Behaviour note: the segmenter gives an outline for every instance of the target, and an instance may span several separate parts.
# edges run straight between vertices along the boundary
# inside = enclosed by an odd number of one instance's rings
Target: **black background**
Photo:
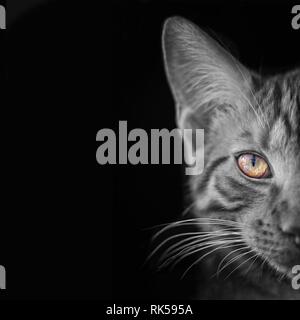
[[[245,65],[262,72],[284,71],[299,65],[299,32],[291,28],[291,13],[292,3],[282,2],[235,1],[223,3],[219,1],[113,1],[99,4],[96,9],[84,2],[78,5],[71,1],[51,1],[33,9],[16,20],[9,30],[9,43],[4,65],[8,65],[7,107],[3,108],[3,158],[10,166],[4,166],[3,218],[0,263],[7,268],[7,290],[2,296],[9,299],[54,298],[133,299],[186,297],[187,292],[193,291],[191,280],[181,282],[166,272],[158,274],[142,266],[148,251],[150,232],[144,229],[158,224],[176,220],[186,205],[182,198],[184,187],[180,166],[170,165],[145,166],[141,165],[100,166],[95,162],[92,145],[97,131],[105,127],[118,130],[118,120],[127,120],[129,129],[175,128],[173,103],[164,73],[161,54],[161,32],[164,19],[172,15],[182,15],[207,30],[211,30],[222,37]]]

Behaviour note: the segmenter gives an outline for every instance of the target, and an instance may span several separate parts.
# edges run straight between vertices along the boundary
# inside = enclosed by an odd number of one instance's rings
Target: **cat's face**
[[[300,116],[300,73],[293,73],[284,77],[271,79],[264,84],[259,91],[253,92],[262,112],[256,115],[251,109],[242,112],[234,110],[216,112],[206,139],[206,165],[202,176],[195,177],[193,183],[193,191],[197,204],[195,214],[237,221],[243,226],[241,232],[246,243],[270,263],[276,270],[286,273],[290,273],[293,266],[300,263]],[[244,172],[239,165],[239,159],[243,159],[243,154],[251,170],[259,169],[259,161],[264,162],[262,176],[249,176],[249,171]]]
[[[244,260],[244,267],[256,259],[265,261],[276,270],[285,275],[291,275],[291,270],[294,265],[300,264],[300,69],[282,76],[265,79],[252,73],[245,68],[208,36],[192,24],[180,18],[173,18],[166,23],[164,31],[164,49],[167,73],[177,105],[178,122],[182,128],[205,128],[205,169],[201,175],[193,177],[191,182],[193,198],[195,202],[194,216],[201,218],[218,219],[235,222],[226,226],[216,223],[201,223],[202,230],[213,232],[225,232],[226,236],[238,234],[239,238],[235,246],[224,248],[228,252],[234,248],[240,253],[246,253],[237,260]],[[239,251],[241,242],[244,251]],[[228,232],[229,226],[235,228]]]

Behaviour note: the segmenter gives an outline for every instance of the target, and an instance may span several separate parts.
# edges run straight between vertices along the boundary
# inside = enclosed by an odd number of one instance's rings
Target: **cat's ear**
[[[237,105],[243,102],[247,97],[249,90],[250,73],[228,52],[218,43],[195,25],[184,18],[178,17],[171,17],[165,22],[163,30],[163,51],[166,71],[168,79],[177,107],[177,121],[180,128],[193,128],[206,129],[211,110],[218,106],[226,105]]]

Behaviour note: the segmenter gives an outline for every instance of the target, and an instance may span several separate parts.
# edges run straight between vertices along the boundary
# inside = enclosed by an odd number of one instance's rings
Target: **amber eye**
[[[239,167],[242,172],[247,176],[253,178],[259,179],[268,177],[270,173],[269,165],[267,163],[263,158],[255,154],[249,153],[245,154],[242,154],[238,156],[237,161]]]

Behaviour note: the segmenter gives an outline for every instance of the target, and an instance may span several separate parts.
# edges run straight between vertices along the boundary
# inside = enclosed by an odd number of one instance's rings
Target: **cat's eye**
[[[266,178],[270,177],[270,169],[268,164],[264,158],[260,156],[253,153],[243,153],[245,154],[240,154],[237,159],[237,163],[240,170],[247,176],[251,178],[258,179]]]

